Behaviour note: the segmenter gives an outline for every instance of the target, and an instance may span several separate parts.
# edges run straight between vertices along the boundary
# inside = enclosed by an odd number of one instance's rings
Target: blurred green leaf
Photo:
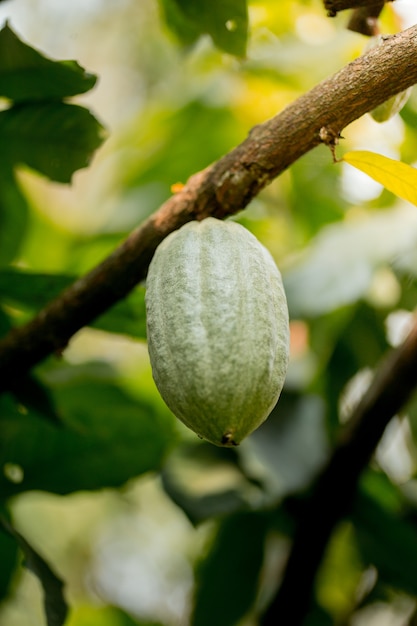
[[[12,306],[33,311],[43,308],[48,302],[56,297],[66,288],[72,284],[76,278],[75,276],[64,275],[60,274],[44,274],[32,272],[28,272],[17,268],[9,268],[0,271],[0,297],[2,301]]]
[[[28,219],[28,207],[27,202],[18,185],[10,165],[3,162],[4,152],[0,157],[0,266],[3,266],[12,261],[19,251],[22,243],[26,234]]]
[[[337,221],[342,219],[347,206],[340,196],[340,173],[330,159],[322,160],[318,158],[316,153],[313,151],[306,154],[292,165],[290,173],[292,183],[289,192],[289,200],[295,220],[300,231],[305,233],[310,237],[322,229],[325,224]]]
[[[260,486],[249,480],[241,467],[239,454],[236,450],[219,448],[204,442],[186,443],[176,447],[169,456],[163,468],[161,475],[164,489],[175,503],[180,506],[192,523],[196,524],[208,518],[241,510],[257,503],[261,497]],[[211,480],[206,480],[209,475]]]
[[[18,560],[18,548],[16,540],[8,533],[5,531],[0,523],[0,553],[1,557],[0,570],[0,602],[5,598],[6,598],[9,592],[12,579]]]
[[[159,468],[168,449],[174,440],[173,423],[170,415],[158,413],[157,409],[148,403],[136,401],[116,386],[82,378],[63,385],[54,391],[54,402],[65,426],[58,429],[29,411],[21,413],[9,394],[0,397],[0,414],[2,433],[0,448],[0,467],[10,464],[22,469],[18,480],[13,480],[13,476],[0,475],[0,490],[6,496],[34,489],[64,494],[79,490],[120,486],[130,479],[142,473]]]
[[[134,619],[124,611],[117,607],[108,606],[104,607],[88,606],[77,606],[72,611],[68,621],[67,626],[163,626],[158,623],[139,620]]]
[[[65,622],[68,611],[68,606],[64,598],[63,591],[63,583],[54,572],[49,565],[27,541],[21,534],[17,532],[5,518],[0,517],[0,526],[14,538],[23,552],[25,557],[25,565],[39,580],[42,586],[44,595],[44,605],[47,622],[47,626],[62,626]]]
[[[171,30],[183,45],[188,46],[194,43],[199,37],[201,33],[200,29],[186,16],[180,8],[176,0],[159,0],[165,21]]]
[[[312,317],[324,314],[357,301],[367,293],[376,269],[385,265],[398,263],[415,249],[417,241],[417,212],[402,207],[378,213],[372,213],[360,220],[339,223],[324,227],[295,263],[286,269],[283,276],[290,312],[293,317]]]
[[[247,41],[248,25],[247,0],[162,0],[162,4],[168,24],[186,45],[193,41],[196,34],[209,34],[216,46],[227,53],[241,57],[245,57]]]
[[[407,403],[406,414],[408,418],[408,422],[411,428],[412,439],[411,444],[414,445],[417,440],[417,398],[415,394],[414,394],[409,402]]]
[[[8,333],[11,329],[12,328],[12,324],[6,312],[0,307],[0,337],[2,337]]]
[[[405,272],[401,270],[396,272],[396,276],[399,282],[401,293],[400,299],[397,304],[397,309],[402,310],[413,311],[417,300],[417,281],[414,276],[414,273],[417,269],[417,263],[413,269],[413,273]]]
[[[0,301],[23,310],[27,310],[34,313],[44,307],[77,279],[76,276],[57,274],[44,274],[24,271],[16,268],[0,270]],[[129,335],[136,338],[146,339],[145,287],[137,287],[129,296],[115,305],[101,316],[91,323],[92,327],[109,332]]]
[[[356,542],[356,537],[351,521],[342,521],[335,529],[327,546],[323,560],[316,578],[316,596],[320,606],[324,607],[333,617],[336,622],[342,622],[346,616],[352,613],[356,606],[358,598],[358,590],[363,579],[364,568]]]
[[[374,497],[362,490],[357,496],[351,518],[354,524],[358,543],[365,565],[374,565],[378,571],[379,577],[385,584],[413,595],[417,595],[417,531],[415,525],[411,524],[399,515],[382,506]]]
[[[252,608],[257,593],[260,571],[263,562],[265,538],[269,527],[268,516],[261,513],[241,512],[225,518],[217,530],[211,549],[197,571],[197,584],[191,626],[233,626]]]
[[[370,494],[378,503],[391,513],[396,515],[400,515],[408,505],[402,489],[401,490],[397,485],[393,484],[386,474],[381,470],[375,469],[368,467],[362,474],[360,481],[360,487],[366,494]]]
[[[11,391],[20,405],[28,409],[35,411],[39,416],[48,420],[56,425],[61,424],[61,419],[57,412],[50,394],[47,388],[43,385],[32,375],[26,375],[20,377],[16,384],[11,386]]]
[[[327,336],[327,346],[329,352],[326,359],[322,364],[322,383],[327,405],[329,423],[336,431],[340,426],[339,420],[341,395],[349,381],[362,370],[366,370],[371,374],[372,369],[378,364],[388,347],[384,326],[385,312],[371,307],[365,303],[360,302],[355,306],[346,310],[341,318],[337,336],[333,336],[331,341]],[[323,333],[323,323],[318,322],[317,325],[313,324],[313,329],[311,334],[313,346],[319,353],[322,349],[320,344],[326,343],[326,338]]]
[[[257,476],[265,488],[274,498],[296,492],[308,486],[326,461],[328,454],[328,445],[325,427],[325,408],[320,396],[308,394],[303,395],[285,390],[268,418],[241,446],[241,454],[250,461],[254,462],[257,469]]]
[[[7,24],[0,30],[0,97],[6,97],[17,102],[52,99],[60,99],[89,91],[95,85],[97,77],[88,73],[75,61],[54,61],[47,58],[33,48],[21,41]]]
[[[149,117],[148,125],[144,126],[141,117],[133,129],[134,139],[125,138],[134,144],[135,159],[128,158],[121,174],[126,193],[126,187],[132,188],[134,193],[139,189],[151,189],[151,200],[146,202],[149,211],[157,208],[171,192],[171,186],[175,183],[185,183],[189,176],[203,169],[226,153],[244,138],[235,115],[226,107],[211,105],[203,99],[188,100],[185,105],[176,111],[159,105],[157,111]],[[136,199],[135,203],[140,211],[140,204]],[[204,150],[200,149],[204,139]]]
[[[334,626],[334,622],[332,618],[323,608],[316,604],[314,604],[309,611],[303,624],[303,626]]]
[[[104,138],[104,128],[86,108],[61,102],[40,102],[17,105],[0,112],[0,143],[3,147],[2,160],[12,166],[24,164],[53,180],[64,183],[70,183],[73,173],[77,170],[88,166],[94,152],[101,144]]]
[[[146,318],[145,295],[145,288],[139,286],[123,300],[117,303],[110,309],[98,318],[92,322],[91,327],[113,333],[125,334],[138,339],[146,339]]]

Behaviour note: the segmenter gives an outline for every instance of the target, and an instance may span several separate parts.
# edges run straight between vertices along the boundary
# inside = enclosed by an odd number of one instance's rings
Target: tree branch
[[[376,36],[379,32],[378,18],[386,2],[395,0],[323,0],[325,8],[329,17],[335,17],[339,11],[352,8],[354,9],[350,18],[347,28],[355,32],[369,36]]]
[[[312,496],[301,513],[299,526],[296,532],[281,586],[261,622],[262,626],[274,626],[279,623],[301,626],[307,615],[313,591],[314,581],[326,547],[336,525],[350,511],[360,475],[367,465],[390,419],[399,412],[411,395],[417,384],[417,320],[403,345],[390,353],[378,370],[370,387],[353,413],[346,429],[341,432],[340,439],[326,467],[317,481]]]
[[[253,128],[245,141],[217,162],[190,178],[183,190],[173,196],[102,263],[75,283],[26,325],[15,329],[0,342],[0,390],[6,390],[15,379],[54,352],[61,352],[75,333],[128,294],[138,282],[145,278],[148,266],[155,249],[165,236],[188,221],[195,219],[201,220],[210,215],[222,218],[240,211],[268,184],[300,157],[320,143],[323,128],[335,136],[350,123],[392,96],[417,82],[417,27],[413,27],[389,38],[298,99],[277,116]]]
[[[336,15],[338,12],[343,11],[349,9],[372,7],[375,5],[384,4],[389,1],[395,1],[393,0],[323,0],[324,7],[329,13],[332,16]]]
[[[378,18],[384,6],[384,0],[378,4],[356,9],[353,11],[348,23],[347,28],[350,30],[370,37],[378,35],[380,31],[379,29]]]

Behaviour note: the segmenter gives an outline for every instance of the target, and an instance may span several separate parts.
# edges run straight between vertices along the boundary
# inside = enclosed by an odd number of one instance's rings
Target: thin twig
[[[323,3],[326,10],[333,15],[337,14],[338,12],[343,11],[349,9],[353,9],[360,8],[371,7],[378,4],[383,4],[387,1],[394,1],[392,0],[323,0]]]
[[[384,2],[383,1],[377,4],[357,9],[353,11],[348,23],[347,28],[352,31],[370,37],[376,37],[380,32],[378,19],[384,6]]]
[[[363,56],[357,59],[298,99],[277,116],[253,128],[246,140],[216,163],[191,178],[182,190],[172,197],[101,264],[79,280],[37,315],[31,322],[14,330],[0,342],[0,389],[5,390],[17,378],[51,354],[62,351],[75,333],[127,295],[139,281],[145,278],[148,266],[156,247],[166,235],[192,219],[202,219],[211,215],[222,219],[241,210],[270,182],[304,154],[321,143],[320,134],[325,129],[337,136],[347,125],[389,98],[417,82],[417,27],[413,27],[389,38]]]

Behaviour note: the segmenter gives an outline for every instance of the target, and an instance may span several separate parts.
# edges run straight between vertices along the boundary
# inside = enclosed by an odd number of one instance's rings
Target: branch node
[[[321,142],[328,146],[331,152],[334,164],[341,160],[336,157],[335,148],[338,144],[340,139],[343,139],[341,133],[330,126],[322,126],[319,131],[319,137]]]

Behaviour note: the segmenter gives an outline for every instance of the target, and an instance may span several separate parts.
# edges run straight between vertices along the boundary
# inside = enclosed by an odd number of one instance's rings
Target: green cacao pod
[[[224,446],[237,445],[266,419],[279,398],[284,382],[288,363],[289,343],[288,310],[280,273],[270,254],[248,230],[237,223],[208,218],[200,222],[190,222],[168,236],[157,248],[148,272],[146,296],[148,347],[154,380],[161,395],[172,412],[187,426],[200,436],[217,445]]]

